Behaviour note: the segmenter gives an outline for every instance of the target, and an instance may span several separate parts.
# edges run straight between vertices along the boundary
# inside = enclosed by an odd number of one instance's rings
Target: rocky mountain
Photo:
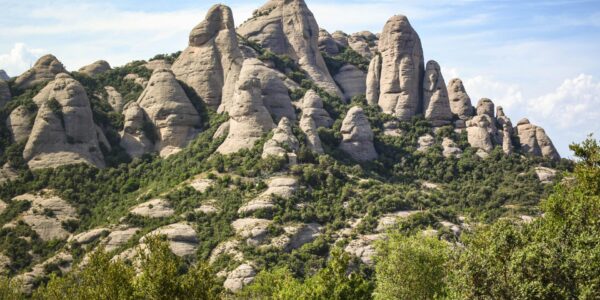
[[[173,253],[190,261],[205,260],[212,265],[225,288],[232,293],[244,289],[260,271],[279,264],[291,266],[296,275],[304,276],[325,265],[328,251],[337,245],[353,256],[365,268],[373,268],[374,242],[386,238],[388,229],[404,225],[453,242],[476,223],[503,218],[536,218],[539,203],[571,162],[562,159],[544,129],[524,119],[514,125],[502,109],[485,97],[474,104],[460,78],[444,79],[443,68],[434,59],[426,61],[420,38],[406,16],[394,15],[382,25],[381,33],[361,32],[350,34],[322,29],[303,0],[271,0],[255,11],[250,19],[236,25],[230,7],[216,4],[190,33],[188,46],[180,52],[113,67],[103,59],[70,73],[55,56],[45,55],[29,70],[15,78],[0,78],[0,268],[4,274],[21,278],[28,293],[46,282],[53,273],[64,275],[86,262],[95,250],[109,251],[114,260],[132,261],[153,235],[164,235]]]

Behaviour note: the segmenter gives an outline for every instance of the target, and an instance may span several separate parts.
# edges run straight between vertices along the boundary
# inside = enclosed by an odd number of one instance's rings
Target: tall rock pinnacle
[[[174,63],[171,69],[177,78],[193,89],[200,98],[210,107],[217,109],[223,98],[228,99],[232,97],[234,88],[243,60],[242,53],[239,48],[232,11],[229,7],[222,5],[215,5],[208,12],[206,18],[191,31],[189,38],[189,45]]]
[[[395,116],[402,120],[408,120],[419,112],[422,96],[422,83],[424,72],[424,58],[420,38],[405,16],[397,15],[389,19],[385,25],[379,41],[379,50],[381,54],[381,68],[374,62],[370,68],[370,72],[380,72],[379,76],[371,73],[368,77],[371,82],[375,78],[380,77],[378,101],[371,99],[378,95],[373,90],[374,82],[367,89],[371,102],[377,102],[384,112]]]
[[[441,126],[450,124],[453,117],[450,107],[447,88],[438,63],[434,61],[428,61],[426,68],[423,86],[423,107],[425,118],[434,126]]]
[[[313,81],[328,92],[343,98],[344,96],[336,85],[327,68],[318,46],[319,28],[314,16],[303,0],[271,0],[255,12],[253,17],[238,28],[239,34],[252,41],[257,42],[267,49],[278,55],[287,55],[296,61]]]

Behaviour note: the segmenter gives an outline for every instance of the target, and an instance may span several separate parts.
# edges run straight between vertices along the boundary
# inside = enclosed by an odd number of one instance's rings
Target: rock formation
[[[381,53],[381,70],[379,86],[379,98],[377,102],[384,112],[395,116],[404,121],[409,120],[418,113],[421,102],[422,94],[422,84],[424,69],[423,52],[420,39],[418,35],[414,30],[405,16],[398,15],[389,19],[385,25],[379,41],[379,50]],[[377,77],[373,74],[370,78]]]
[[[9,100],[10,102],[11,96],[10,89],[8,84],[7,81],[0,79],[0,110]]]
[[[145,88],[147,86],[148,80],[134,73],[129,73],[131,74],[128,74],[122,79],[126,80],[130,80],[139,85]]]
[[[114,87],[110,86],[109,86],[104,87],[104,88],[107,94],[107,101],[111,107],[112,107],[115,112],[122,112],[124,103],[123,97],[122,96]]]
[[[172,69],[177,78],[193,89],[198,96],[210,107],[217,109],[223,99],[230,99],[242,65],[242,53],[239,48],[232,11],[229,7],[222,5],[215,5],[208,12],[205,19],[192,30],[189,37],[189,46],[185,49],[174,63]]]
[[[303,0],[271,0],[254,12],[254,16],[243,24],[239,26],[238,33],[248,40],[259,43],[263,47],[279,55],[287,55],[299,64],[311,80],[331,94],[344,97],[329,73],[318,47],[319,28],[313,15]]]
[[[11,80],[10,79],[10,76],[7,74],[5,70],[0,69],[0,80],[7,81]]]
[[[494,119],[494,104],[490,99],[486,98],[481,98],[483,99],[480,99],[477,105],[476,111],[477,115],[484,115],[484,114],[489,116]]]
[[[172,65],[167,61],[163,59],[157,59],[149,61],[143,66],[150,70],[161,69],[171,69]]]
[[[508,125],[503,125],[502,138],[502,147],[503,151],[506,155],[510,155],[514,152],[514,147],[512,142],[511,135],[512,128]]]
[[[43,56],[37,60],[33,67],[21,75],[17,77],[15,81],[14,86],[19,89],[26,89],[31,87],[37,84],[42,83],[46,81],[53,80],[57,74],[67,72],[62,63],[54,56],[50,54]]]
[[[349,101],[353,97],[358,95],[365,94],[366,90],[366,74],[361,70],[355,66],[351,64],[345,64],[334,77],[334,79],[341,89],[343,93],[346,100]]]
[[[29,111],[26,107],[21,105],[12,111],[6,121],[7,126],[12,135],[13,141],[17,142],[24,142],[28,139],[32,129],[33,125],[33,121],[36,115],[35,112]]]
[[[177,152],[187,145],[190,140],[194,138],[199,131],[201,121],[198,113],[175,78],[174,74],[170,70],[164,69],[156,69],[153,73],[146,88],[137,101],[139,107],[143,109],[149,121],[153,124],[155,138],[155,150],[159,152],[163,157]]]
[[[316,153],[320,154],[324,153],[324,152],[320,138],[318,134],[317,127],[315,121],[310,117],[306,115],[303,115],[300,121],[299,125],[301,129],[305,133],[307,140],[307,144],[310,150]]]
[[[381,61],[381,55],[375,55],[371,61],[369,65],[366,81],[366,97],[368,105],[378,105],[379,96],[380,91],[381,69],[382,68]]]
[[[263,149],[262,157],[266,158],[269,156],[278,156],[282,157],[286,155],[290,151],[293,153],[297,152],[299,148],[299,142],[293,133],[290,121],[285,117],[281,119],[278,125],[274,130],[274,133],[271,139],[270,139],[264,144]]]
[[[278,122],[281,118],[286,117],[291,120],[296,120],[296,116],[288,90],[294,90],[300,87],[294,82],[281,73],[268,67],[261,61],[257,59],[246,59],[244,62],[244,72],[247,73],[245,76],[251,75],[259,79],[260,83],[260,89],[262,101],[265,106],[273,117],[275,122]],[[232,99],[224,99],[219,109],[219,112],[224,112],[228,110],[232,103]]]
[[[328,32],[324,29],[320,29],[319,32],[318,42],[319,50],[326,53],[331,56],[334,56],[340,53],[340,50],[338,45],[329,32]]]
[[[242,264],[232,271],[227,277],[224,283],[224,288],[232,292],[236,292],[240,290],[245,286],[251,283],[256,275],[256,270],[251,265],[247,264]]]
[[[524,153],[536,156],[541,156],[555,160],[561,159],[552,142],[543,129],[530,123],[529,119],[522,119],[517,124],[515,130],[520,140],[521,150]]]
[[[236,88],[234,92],[232,105],[229,110],[230,120],[229,131],[227,137],[217,150],[219,153],[226,154],[233,153],[245,148],[251,148],[254,144],[264,133],[268,132],[275,127],[269,112],[263,103],[261,95],[261,85],[260,81],[252,72],[253,68],[251,62],[245,63],[242,68]]]
[[[447,88],[438,63],[434,61],[429,61],[426,66],[425,75],[423,86],[423,108],[425,117],[434,127],[447,125],[451,123],[453,117],[449,101]]]
[[[367,161],[376,159],[378,155],[375,150],[373,143],[373,134],[368,120],[362,109],[362,108],[354,106],[347,113],[347,114],[342,123],[341,131],[343,138],[339,147],[343,151],[350,155],[354,159],[358,161]]]
[[[469,144],[473,147],[478,148],[486,152],[490,152],[494,148],[493,139],[493,134],[495,133],[495,129],[493,126],[493,119],[488,115],[484,113],[476,116],[471,119],[467,121],[467,128],[468,140]]]
[[[348,40],[348,35],[345,33],[341,31],[336,31],[331,34],[331,35],[334,40],[337,44],[339,48],[345,48],[349,47]]]
[[[142,244],[148,236],[162,235],[166,236],[167,241],[169,244],[170,249],[176,256],[186,256],[195,255],[199,242],[196,231],[194,229],[191,225],[185,222],[176,223],[161,227],[149,233],[140,240]]]
[[[353,50],[362,56],[370,60],[377,51],[377,45],[378,39],[376,35],[368,31],[361,31],[353,34],[348,37],[348,46]]]
[[[29,138],[23,153],[24,158],[31,169],[55,167],[67,164],[86,163],[100,167],[104,167],[104,160],[99,145],[89,100],[82,85],[67,74],[62,73],[56,76],[55,80],[48,84],[51,88],[46,98],[41,105],[38,112]]]
[[[171,207],[168,201],[164,199],[153,199],[148,201],[135,206],[135,207],[131,208],[130,212],[135,215],[153,218],[159,218],[172,216],[175,212]]]
[[[123,112],[124,116],[124,128],[121,134],[120,144],[132,158],[138,157],[154,150],[154,144],[146,135],[146,131],[151,123],[148,119],[143,109],[139,106],[137,102],[131,102],[125,105]]]
[[[103,60],[99,60],[89,65],[83,67],[79,69],[79,72],[87,75],[91,77],[94,77],[103,73],[107,71],[111,70],[111,67],[108,62],[107,62]]]
[[[450,102],[450,107],[453,114],[457,115],[460,119],[465,120],[473,116],[473,109],[470,98],[467,93],[464,86],[462,81],[458,78],[450,80],[447,88]]]
[[[323,107],[323,102],[321,98],[315,91],[311,89],[306,92],[302,100],[302,114],[313,119],[317,128],[320,127],[325,127],[330,128],[333,124],[333,119],[329,115],[327,111]]]

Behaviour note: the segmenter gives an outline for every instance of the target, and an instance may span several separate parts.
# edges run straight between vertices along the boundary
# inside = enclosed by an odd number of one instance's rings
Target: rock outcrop
[[[142,77],[137,74],[133,73],[129,73],[131,74],[127,74],[123,79],[132,81],[137,84],[143,87],[144,89],[147,85],[148,81],[146,78]]]
[[[149,61],[143,66],[150,70],[161,69],[171,69],[172,65],[167,61],[163,59],[157,59]]]
[[[467,93],[464,86],[462,81],[457,78],[450,80],[447,90],[450,102],[450,106],[452,113],[458,116],[461,120],[466,120],[473,116],[473,109],[470,98]]]
[[[230,99],[232,95],[242,65],[243,57],[238,45],[238,41],[231,9],[223,5],[215,5],[208,12],[205,19],[192,30],[189,37],[189,45],[180,55],[171,68],[176,77],[194,90],[197,95],[210,107],[217,109],[221,103],[222,99]]]
[[[307,144],[310,150],[318,154],[325,153],[320,139],[315,121],[310,116],[303,115],[300,121],[299,125],[301,130],[306,134]]]
[[[333,120],[330,116],[328,112],[323,108],[323,100],[315,91],[311,89],[306,92],[302,100],[302,115],[310,118],[314,120],[316,127],[325,127],[330,128],[333,124]]]
[[[486,152],[489,152],[494,149],[493,136],[495,133],[495,129],[493,123],[493,119],[489,115],[485,114],[480,114],[467,121],[467,128],[468,140],[469,144],[473,147],[478,148]]]
[[[11,96],[10,89],[8,84],[7,81],[0,79],[0,110],[9,100],[10,102]]]
[[[159,152],[162,157],[166,157],[179,151],[198,133],[201,125],[201,121],[198,113],[171,71],[166,69],[157,69],[153,73],[146,88],[140,96],[137,102],[140,108],[144,110],[149,122],[153,125],[155,138],[154,145],[155,151]]]
[[[122,96],[114,87],[110,86],[109,86],[104,87],[104,88],[107,94],[107,101],[116,113],[117,112],[121,113],[123,109],[124,101]]]
[[[355,66],[351,64],[345,64],[334,77],[334,79],[341,89],[343,93],[346,100],[349,101],[352,97],[363,94],[364,95],[366,91],[366,74],[361,70]]]
[[[285,75],[268,67],[260,60],[251,58],[244,61],[244,77],[252,76],[258,78],[260,82],[260,92],[263,104],[274,118],[274,122],[278,122],[281,118],[285,117],[291,120],[296,120],[296,115],[289,93],[290,90],[294,90],[300,87]],[[232,99],[224,99],[219,109],[219,112],[227,112],[232,104]]]
[[[252,218],[244,218],[235,220],[231,225],[239,237],[246,239],[246,243],[251,246],[257,246],[261,244],[267,238],[268,228],[272,221],[264,219]]]
[[[382,63],[381,55],[375,55],[372,59],[369,65],[366,81],[366,97],[368,105],[378,105],[379,98],[380,92],[381,68],[382,68],[381,61]]]
[[[347,113],[347,114],[342,123],[341,129],[342,137],[342,141],[339,147],[340,149],[348,154],[354,159],[358,161],[367,161],[376,159],[378,155],[377,154],[373,144],[373,134],[368,120],[362,109],[362,108],[354,106]]]
[[[418,35],[405,16],[398,15],[389,19],[385,25],[379,41],[379,50],[381,53],[381,70],[379,88],[379,98],[377,102],[384,112],[395,116],[404,121],[409,120],[419,112],[422,96],[422,83],[424,72],[424,63],[423,52],[420,39]]]
[[[338,45],[339,48],[345,48],[349,47],[348,40],[348,36],[347,34],[343,32],[338,30],[338,31],[333,32],[331,35],[333,39]]]
[[[31,169],[48,168],[60,166],[68,164],[85,163],[104,168],[104,159],[101,152],[89,100],[82,85],[67,74],[62,73],[56,76],[55,80],[40,92],[40,95],[46,96],[41,103],[31,133],[24,150],[23,156]]]
[[[254,16],[243,24],[239,26],[238,33],[249,40],[257,43],[276,54],[287,55],[299,64],[311,80],[329,93],[343,97],[343,95],[336,85],[327,68],[318,47],[319,27],[312,13],[308,8],[304,0],[271,0],[254,12]]]
[[[276,177],[269,180],[267,190],[263,192],[257,197],[246,203],[238,210],[238,213],[244,214],[245,213],[251,213],[257,211],[271,210],[274,206],[273,197],[278,197],[286,199],[292,196],[298,189],[298,183],[296,179],[291,177]]]
[[[131,208],[130,212],[135,215],[153,218],[159,218],[172,216],[175,212],[171,207],[168,201],[164,199],[152,199],[152,200],[142,203]]]
[[[49,54],[43,56],[37,60],[33,67],[21,75],[17,77],[15,81],[14,86],[19,89],[26,89],[38,84],[54,79],[57,74],[67,72],[63,65],[55,56]]]
[[[11,80],[10,79],[10,77],[6,72],[6,71],[2,69],[0,69],[0,80],[7,81]]]
[[[348,37],[348,46],[353,50],[362,56],[370,60],[377,51],[377,45],[378,39],[376,35],[371,32],[367,31],[362,31],[353,34]]]
[[[494,118],[494,104],[490,99],[486,98],[481,98],[483,99],[480,99],[477,105],[476,111],[477,115],[487,115],[492,118]]]
[[[228,275],[223,285],[225,289],[226,289],[232,292],[236,292],[240,290],[245,286],[251,283],[256,275],[256,270],[249,264],[242,264],[235,269],[230,273]]]
[[[73,220],[77,221],[77,214],[75,208],[71,206],[64,200],[58,197],[48,194],[24,194],[13,198],[13,201],[27,201],[31,203],[30,208],[21,214],[18,218],[30,226],[39,236],[42,240],[47,241],[58,239],[62,240],[67,238],[69,234],[62,226],[63,222]]]
[[[264,133],[268,132],[275,127],[269,112],[263,103],[261,92],[261,82],[252,71],[252,64],[244,62],[233,98],[233,104],[229,110],[230,120],[230,128],[227,137],[216,151],[223,154],[233,153],[245,148],[251,148],[254,144]]]
[[[262,158],[266,158],[270,156],[275,156],[282,157],[286,155],[290,150],[293,154],[297,152],[299,148],[299,143],[298,139],[294,135],[292,129],[292,125],[288,118],[283,117],[278,125],[274,130],[274,133],[271,139],[270,139],[264,144],[263,149]]]
[[[507,155],[509,155],[513,154],[514,150],[514,146],[512,142],[512,129],[509,124],[505,124],[504,126],[503,124],[502,139],[502,146],[503,152]]]
[[[339,47],[337,43],[329,33],[324,29],[320,29],[319,32],[318,42],[319,50],[326,53],[331,56],[334,56],[340,53],[340,51]]]
[[[12,136],[14,142],[26,142],[30,135],[33,125],[33,121],[36,116],[35,112],[29,111],[26,107],[21,105],[14,109],[6,120],[6,124]]]
[[[147,135],[148,128],[151,123],[148,119],[143,109],[139,106],[137,102],[129,102],[124,108],[123,112],[124,116],[124,130],[120,133],[121,137],[120,144],[132,158],[139,157],[146,153],[150,152],[154,150],[154,143]],[[153,134],[151,138],[155,138]]]
[[[159,228],[149,233],[140,240],[141,244],[149,236],[165,236],[172,252],[178,256],[188,256],[195,255],[199,242],[196,231],[194,229],[191,225],[185,222],[184,222],[167,225]]]
[[[447,88],[438,63],[434,61],[429,61],[426,66],[423,88],[423,109],[425,118],[435,127],[447,125],[451,123],[453,117],[449,101]]]
[[[522,119],[517,124],[515,130],[520,140],[521,150],[524,153],[536,156],[541,156],[555,160],[561,159],[557,151],[552,142],[543,129],[530,123],[529,119]]]
[[[99,75],[107,71],[111,70],[111,67],[107,61],[103,60],[99,60],[89,65],[83,67],[79,69],[79,73],[85,74],[91,77],[94,77]]]

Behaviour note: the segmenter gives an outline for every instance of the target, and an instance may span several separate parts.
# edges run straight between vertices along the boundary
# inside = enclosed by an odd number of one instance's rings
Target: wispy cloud
[[[4,54],[0,54],[0,68],[6,71],[10,76],[14,76],[19,75],[22,71],[27,69],[31,67],[36,60],[46,51],[42,49],[36,49],[27,47],[24,43],[16,43],[8,53]]]

